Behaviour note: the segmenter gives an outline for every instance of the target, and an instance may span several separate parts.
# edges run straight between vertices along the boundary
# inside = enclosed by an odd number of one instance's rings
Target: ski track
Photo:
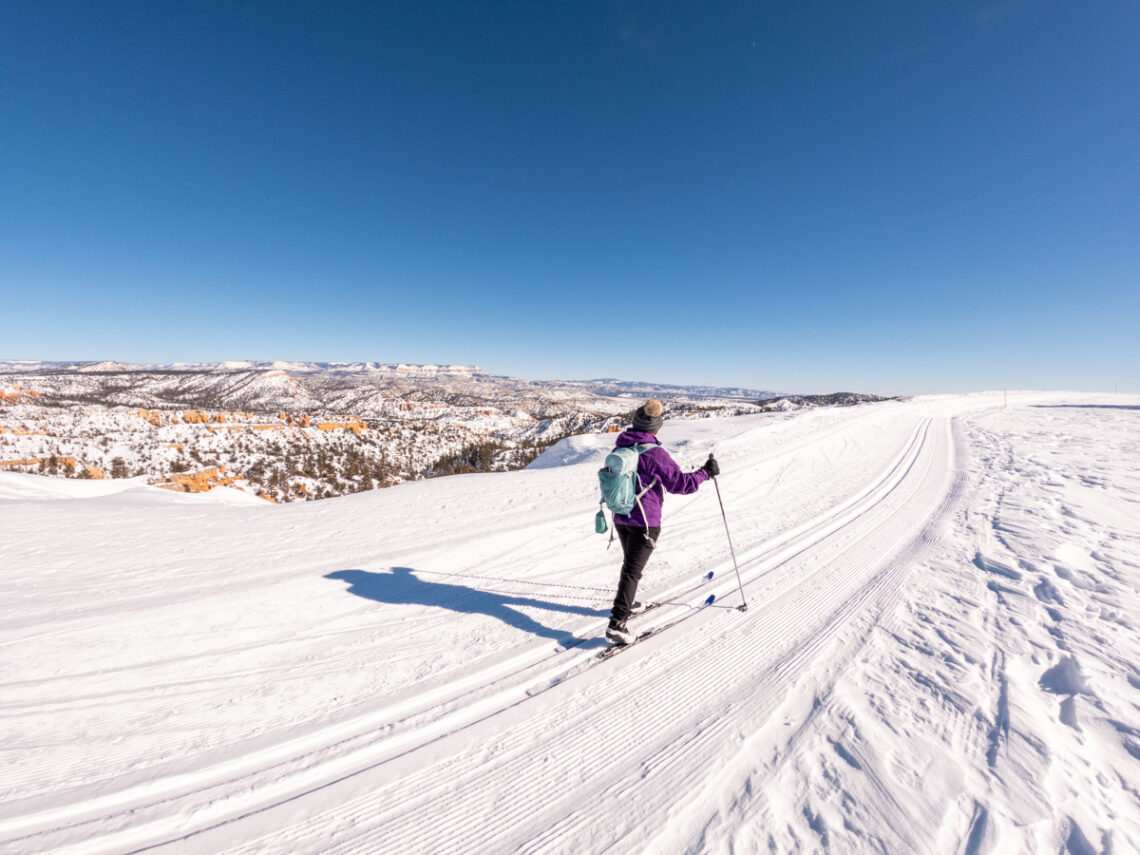
[[[874,574],[882,555],[895,554],[925,515],[918,509],[911,516],[900,512],[924,488],[927,493],[926,477],[938,455],[938,441],[926,442],[929,423],[922,423],[893,467],[882,491],[866,511],[855,514],[869,534],[850,535],[826,550],[825,538],[811,544],[818,521],[799,537],[809,542],[802,549],[794,538],[776,567],[787,570],[783,582],[773,580],[773,592],[759,592],[764,608],[748,612],[748,626],[735,629],[730,655],[718,655],[719,646],[706,644],[689,653],[678,648],[691,642],[692,633],[670,639],[674,648],[657,656],[658,667],[636,676],[636,683],[625,690],[637,699],[632,711],[582,706],[580,695],[571,695],[556,737],[525,750],[507,750],[505,760],[476,754],[465,764],[453,759],[378,790],[361,781],[368,793],[345,812],[364,849],[335,846],[335,852],[357,852],[380,846],[386,852],[465,852],[477,838],[480,850],[573,850],[588,843],[595,821],[584,813],[529,842],[518,833],[542,806],[556,816],[582,798],[572,791],[552,801],[543,782],[571,780],[604,798],[608,792],[638,789],[638,809],[650,822],[602,832],[632,846],[655,848],[654,838],[668,837],[668,832],[654,831],[677,793],[689,791],[710,772],[700,761],[734,732],[766,719],[785,682],[801,672],[848,623],[848,619],[895,589],[899,572]],[[581,756],[621,757],[644,754],[643,733],[672,734],[652,755],[652,763],[638,762],[633,770],[614,780],[612,767],[598,766],[595,781],[579,765]],[[691,733],[693,712],[708,692],[735,714],[722,715]],[[288,841],[288,849],[313,851],[327,846],[325,822],[317,819],[311,829]],[[448,824],[420,822],[425,806],[442,797],[451,801]],[[754,681],[734,685],[746,663],[755,669],[757,662],[771,662]],[[496,740],[507,745],[526,740],[530,722]],[[826,613],[829,619],[803,635],[805,613]],[[898,489],[914,470],[920,489]],[[750,582],[764,575],[749,572],[747,556],[742,573]],[[250,852],[271,845],[268,839],[236,852]],[[863,571],[845,579],[840,571],[853,566]],[[626,724],[631,712],[639,724],[633,733]],[[663,850],[673,848],[668,840],[659,840]],[[552,823],[544,814],[537,827]],[[825,555],[816,560],[813,546]],[[625,682],[626,673],[610,679]],[[502,805],[513,806],[506,816]]]
[[[657,803],[639,798],[639,809],[655,820],[676,792],[692,785],[687,776],[703,777],[709,771],[691,762],[724,739],[725,731],[742,725],[729,715],[690,736],[688,730],[693,707],[706,692],[735,708],[764,688],[735,688],[743,663],[774,661],[760,676],[772,698],[778,697],[782,674],[798,674],[866,601],[886,587],[882,579],[869,581],[861,592],[834,570],[838,562],[867,571],[884,551],[896,550],[913,527],[899,511],[914,495],[909,491],[899,496],[899,486],[914,469],[927,436],[928,422],[915,431],[868,510],[856,507],[855,520],[877,511],[864,525],[887,529],[879,538],[862,537],[860,544],[841,543],[826,552],[831,558],[803,567],[790,563],[821,539],[816,530],[828,527],[828,521],[818,521],[792,541],[773,565],[788,571],[771,585],[780,595],[760,590],[765,608],[747,614],[749,627],[764,622],[762,631],[734,633],[732,656],[716,655],[718,647],[701,646],[702,655],[673,651],[657,656],[658,666],[641,675],[627,692],[635,695],[636,732],[624,726],[629,713],[602,710],[571,693],[565,711],[558,710],[558,736],[520,750],[505,749],[503,754],[452,757],[414,776],[401,776],[398,783],[375,788],[372,781],[353,780],[345,789],[369,791],[367,796],[339,808],[360,841],[330,848],[324,818],[317,818],[310,829],[299,830],[280,851],[470,851],[473,836],[483,852],[527,846],[519,831],[541,806],[555,815],[580,798],[572,791],[551,801],[545,782],[581,778],[580,786],[603,792],[648,782]],[[675,743],[660,746],[650,766],[640,762],[633,773],[614,780],[612,768],[599,767],[598,776],[610,776],[610,781],[593,781],[577,767],[581,756],[620,757],[635,753],[644,732],[674,734]],[[591,819],[585,815],[554,839],[547,833],[535,843],[545,850],[572,850],[587,840]],[[451,805],[448,824],[421,821],[426,806],[446,797]],[[535,743],[526,720],[496,740],[500,744]],[[818,611],[833,618],[806,638],[801,636],[804,612]],[[623,835],[628,842],[648,845],[647,828],[635,825]],[[750,572],[750,557],[742,555],[742,574],[750,581],[763,575]],[[238,851],[264,851],[272,842],[266,838]],[[590,692],[609,691],[608,683],[626,680],[623,673]],[[763,719],[771,709],[761,704],[754,712]],[[450,736],[466,741],[467,734],[460,732]],[[544,814],[538,826],[550,823]]]
[[[720,519],[694,496],[669,498],[670,531],[652,565],[665,585],[641,593],[667,603],[641,620],[665,630],[603,661],[596,658],[612,583],[612,557],[569,575],[586,516],[572,491],[520,529],[513,513],[495,513],[478,550],[463,559],[470,532],[434,538],[429,549],[373,552],[376,561],[417,568],[384,589],[387,602],[424,604],[391,623],[375,622],[375,601],[350,601],[330,628],[284,635],[268,607],[252,609],[265,631],[257,644],[241,633],[206,650],[78,674],[6,680],[2,720],[65,713],[113,730],[132,726],[131,696],[152,704],[156,693],[190,703],[216,696],[218,685],[307,684],[370,652],[417,675],[406,689],[380,680],[380,702],[339,711],[336,700],[291,714],[296,725],[277,733],[263,727],[264,704],[239,705],[226,727],[253,735],[236,752],[218,744],[188,763],[172,757],[166,773],[88,772],[70,800],[52,801],[21,784],[23,771],[0,772],[0,792],[21,793],[18,812],[0,814],[0,844],[14,852],[368,852],[795,851],[996,851],[998,843],[1088,851],[1136,842],[1136,789],[1094,774],[1075,759],[1093,738],[1100,767],[1140,757],[1140,730],[1115,698],[1140,687],[1140,670],[1122,659],[1126,689],[1096,693],[1104,677],[1081,670],[1085,652],[1112,634],[1122,648],[1131,643],[1123,559],[1092,534],[1100,523],[1067,497],[1072,480],[1017,456],[999,432],[986,433],[992,399],[779,422],[788,440],[759,457],[752,449],[769,434],[765,425],[716,438],[718,458],[745,464],[725,493],[750,609],[743,613]],[[1072,535],[1053,549],[1052,573],[1027,563],[1017,537],[1044,512],[1018,492],[1027,477],[1062,497],[1043,514]],[[1035,702],[1042,689],[1062,698],[1052,716],[1075,741],[1060,771],[1036,733],[1050,732],[1049,712]],[[785,485],[826,476],[846,463],[862,474],[807,501]],[[98,607],[79,603],[64,614],[49,644],[87,631]],[[327,568],[332,536],[290,564],[288,575],[299,579]],[[1057,609],[1076,598],[1102,619],[1091,633],[1075,633]],[[502,620],[543,637],[504,647],[484,632]],[[225,597],[255,596],[274,574],[265,568],[227,586]],[[117,604],[133,614],[161,601],[159,590],[136,590]],[[472,646],[461,656],[446,629],[458,618],[472,625]],[[0,649],[39,638],[18,632],[34,620],[5,621]],[[1069,782],[1073,775],[1098,791],[1097,808],[1081,807]],[[932,595],[921,597],[911,580],[918,570],[942,573]],[[539,570],[525,578],[486,571],[517,566],[529,549]],[[1085,489],[1103,489],[1113,477],[1106,468],[1074,476]],[[264,664],[225,669],[225,659],[260,648]],[[923,768],[954,768],[957,756],[979,758],[958,774],[923,775]],[[448,608],[487,596],[487,610],[459,616]],[[1062,821],[1040,825],[1050,799],[1066,805]],[[1009,781],[1020,776],[1037,782],[1022,797],[1009,796]],[[707,436],[680,442],[682,454],[704,455]],[[275,660],[292,646],[299,652],[286,675]],[[975,551],[964,567],[954,556],[964,541]],[[786,496],[784,522],[767,505]],[[172,664],[198,675],[171,680]],[[221,597],[203,572],[200,591]],[[1040,612],[1050,617],[1043,630],[1029,629]],[[886,740],[899,746],[885,755],[872,749]],[[1112,822],[1133,813],[1114,835]],[[711,568],[713,581],[692,587]],[[891,722],[891,708],[911,713]]]

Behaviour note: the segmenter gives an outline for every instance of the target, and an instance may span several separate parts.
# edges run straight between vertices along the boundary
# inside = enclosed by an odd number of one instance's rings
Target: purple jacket
[[[700,485],[709,478],[707,472],[702,469],[684,474],[654,434],[629,429],[619,435],[614,448],[626,447],[641,444],[657,446],[644,451],[639,457],[638,472],[642,482],[639,491],[652,481],[657,480],[641,499],[646,519],[642,518],[641,509],[636,506],[629,515],[614,515],[615,525],[657,527],[661,525],[661,514],[664,492],[676,494],[689,494],[697,491]]]

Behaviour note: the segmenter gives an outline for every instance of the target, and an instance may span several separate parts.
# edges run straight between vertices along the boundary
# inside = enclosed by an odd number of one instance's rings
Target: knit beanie
[[[663,425],[663,403],[657,399],[651,399],[636,410],[633,421],[634,430],[656,434]]]

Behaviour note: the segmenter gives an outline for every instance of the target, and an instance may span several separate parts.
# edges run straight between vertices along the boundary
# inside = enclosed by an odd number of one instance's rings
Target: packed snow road
[[[633,625],[662,630],[612,657],[598,657],[621,554],[592,532],[597,468],[611,436],[568,439],[525,472],[451,478],[299,506],[251,506],[230,492],[202,498],[7,475],[0,481],[2,745],[0,848],[18,852],[373,852],[818,851],[980,852],[1137,845],[1140,736],[1135,608],[1140,409],[1071,395],[966,396],[736,419],[667,423],[660,436],[683,468],[694,469],[714,450],[749,611],[739,612],[740,594],[712,484],[691,496],[667,496],[662,537],[638,596],[665,602]],[[1063,510],[1043,521],[1032,512],[1063,488]],[[1079,799],[1065,783],[1076,776],[1096,791]]]

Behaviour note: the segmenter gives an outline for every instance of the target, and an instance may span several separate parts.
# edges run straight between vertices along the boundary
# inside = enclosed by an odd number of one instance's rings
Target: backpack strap
[[[655,474],[653,479],[649,484],[644,486],[635,496],[636,503],[641,512],[645,526],[645,538],[649,542],[651,547],[655,547],[656,544],[649,534],[648,518],[641,500],[644,495],[660,480]],[[648,444],[637,444],[639,459],[638,464],[640,464],[640,455],[653,448],[655,446]],[[639,470],[636,474],[639,486],[642,485],[642,481]]]
[[[637,506],[641,511],[645,527],[644,537],[649,543],[652,548],[656,546],[655,540],[650,537],[647,516],[641,501],[641,496],[650,488],[646,488],[642,493],[637,495],[636,500]]]

